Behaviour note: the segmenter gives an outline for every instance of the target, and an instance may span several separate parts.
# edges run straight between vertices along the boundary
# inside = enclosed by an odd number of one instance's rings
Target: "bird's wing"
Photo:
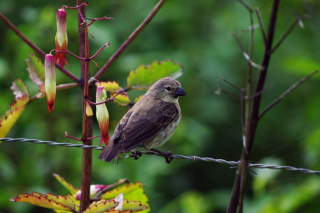
[[[127,152],[140,145],[140,143],[150,138],[173,121],[179,116],[179,112],[175,104],[161,101],[162,102],[155,101],[151,106],[143,107],[138,110],[134,110],[131,114],[129,118],[127,118],[127,124],[123,128],[119,136],[117,141],[120,145],[121,149]]]

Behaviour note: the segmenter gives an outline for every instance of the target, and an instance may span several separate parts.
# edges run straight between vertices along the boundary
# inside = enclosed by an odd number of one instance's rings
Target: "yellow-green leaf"
[[[76,194],[79,189],[75,188],[72,184],[68,183],[65,179],[57,174],[53,174],[54,177],[67,189],[68,189],[71,194]]]
[[[94,202],[86,209],[84,213],[102,213],[107,211],[112,208],[116,207],[118,204],[118,202],[116,202],[113,200],[105,200],[103,199],[97,202]]]
[[[11,105],[9,110],[6,111],[4,115],[0,117],[0,138],[2,138],[6,136],[21,114],[23,111],[26,105],[29,101],[29,97],[26,95],[25,95],[20,98],[16,99],[12,105]]]
[[[20,194],[16,197],[9,200],[16,202],[23,202],[38,206],[46,208],[61,210],[71,211],[72,213],[72,208],[69,207],[59,202],[57,202],[54,200],[50,199],[45,195],[34,192],[35,193],[29,194]],[[64,200],[62,199],[58,199],[62,201]]]
[[[98,82],[97,81],[96,86],[103,86],[106,91],[109,92],[114,93],[112,92],[116,92],[121,89],[120,88],[120,87],[118,83],[114,81],[108,81],[106,82]]]
[[[148,206],[144,205],[142,205],[140,201],[133,201],[123,200],[123,204],[122,211],[131,210],[133,212],[141,211],[144,210],[148,209]]]
[[[63,205],[68,207],[73,210],[75,210],[75,205],[71,198],[67,196],[56,195],[50,194],[52,193],[47,193],[46,195],[48,200],[54,200],[55,202],[63,204]]]
[[[20,98],[24,96],[28,96],[29,98],[29,92],[27,87],[25,83],[19,78],[19,79],[14,80],[13,85],[12,83],[11,90],[13,91],[13,95],[14,94],[16,99]]]
[[[136,89],[146,89],[152,85],[153,83],[162,78],[170,76],[174,78],[177,78],[182,75],[183,67],[181,64],[175,63],[171,60],[158,62],[157,60],[146,66],[142,64],[136,69],[131,71],[127,79],[127,85],[129,88]]]
[[[35,54],[31,52],[26,60],[27,70],[29,74],[29,78],[33,81],[32,82],[38,86],[39,86],[39,91],[43,93],[44,93],[44,89],[45,73],[45,69],[43,64],[39,58],[35,56]]]
[[[116,197],[121,193],[123,194],[123,198],[130,201],[139,201],[142,203],[140,204],[146,205],[149,209],[145,211],[142,212],[145,213],[151,211],[148,203],[148,198],[145,194],[144,192],[143,185],[141,182],[136,182],[138,183],[134,183],[126,184],[122,186],[107,192],[102,195],[101,198],[108,199],[106,200],[112,199]]]
[[[114,100],[115,103],[121,106],[125,106],[129,105],[130,101],[131,102],[129,97],[127,96],[129,95],[120,94],[116,96]],[[111,93],[110,97],[113,97],[115,94],[116,93],[112,94]]]
[[[144,95],[141,95],[139,96],[134,99],[134,103],[136,103],[139,99],[140,101],[140,98]]]

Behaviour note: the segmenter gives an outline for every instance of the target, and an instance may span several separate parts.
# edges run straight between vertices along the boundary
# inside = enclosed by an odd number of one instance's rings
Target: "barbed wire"
[[[27,143],[42,144],[46,144],[52,146],[77,147],[75,148],[85,149],[102,150],[105,148],[92,145],[88,145],[68,143],[63,142],[45,141],[40,140],[36,139],[14,138],[0,138],[0,141],[5,142],[16,142]],[[255,164],[249,163],[248,168],[268,169],[279,170],[295,171],[304,173],[309,174],[315,174],[320,176],[320,171],[316,171],[308,169],[302,168],[298,168],[290,166],[269,165],[261,164]],[[229,161],[222,159],[216,159],[208,157],[190,156],[186,156],[177,154],[173,154],[169,156],[175,159],[179,159],[198,160],[208,162],[212,162],[229,165],[230,166],[235,167],[239,165],[240,161]],[[141,154],[152,155],[156,155],[160,156],[160,154],[152,151],[141,151]]]

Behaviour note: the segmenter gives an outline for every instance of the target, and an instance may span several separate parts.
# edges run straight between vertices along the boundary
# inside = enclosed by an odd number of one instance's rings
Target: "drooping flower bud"
[[[54,108],[56,92],[56,85],[55,66],[55,60],[53,55],[51,54],[47,54],[45,57],[45,90],[49,112],[52,112]]]
[[[101,146],[103,141],[106,144],[104,145],[108,145],[109,137],[108,131],[109,123],[109,114],[107,108],[105,104],[99,104],[101,105],[96,105],[96,115],[99,125],[101,133],[101,138],[99,146]],[[106,91],[105,91],[103,86],[98,86],[96,92],[96,103],[102,102],[102,101],[106,100],[107,96]]]
[[[67,14],[66,10],[62,9],[58,9],[56,18],[57,22],[57,31],[55,39],[56,49],[60,51],[62,51],[66,49],[67,48],[68,40],[66,29],[67,29]],[[63,68],[65,63],[66,63],[69,65],[66,60],[66,55],[65,53],[57,52],[55,57],[56,63],[60,63],[60,64]]]

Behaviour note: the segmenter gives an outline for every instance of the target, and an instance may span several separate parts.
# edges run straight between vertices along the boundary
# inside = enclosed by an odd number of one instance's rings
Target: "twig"
[[[58,53],[67,53],[76,58],[80,60],[87,61],[89,61],[96,57],[106,46],[108,49],[109,43],[109,41],[107,41],[107,43],[102,46],[93,56],[89,57],[89,59],[83,58],[78,56],[71,52],[67,49],[66,49],[62,51],[60,51],[56,49],[52,49],[50,52],[50,53],[54,51]]]
[[[128,94],[119,90],[113,97],[109,98],[104,101],[96,103],[89,100],[88,97],[84,97],[89,104],[92,105],[98,105],[102,104],[115,100],[115,97],[120,94]]]
[[[258,18],[262,34],[264,43],[266,46],[267,39],[266,41],[266,36],[263,23],[262,20],[259,9],[257,7],[256,10],[255,9]]]
[[[246,53],[239,39],[236,35],[235,33],[231,34],[233,35],[242,52],[244,57],[250,64],[252,66],[260,70],[264,69],[263,66],[260,65],[252,61],[250,56]]]
[[[76,87],[81,86],[79,83],[69,83],[67,84],[61,84],[56,86],[56,89],[59,90],[67,89]]]
[[[299,22],[299,18],[297,18],[291,25],[287,30],[281,37],[277,43],[272,49],[271,52],[274,52],[282,43],[284,41],[294,28]]]
[[[151,12],[146,18],[135,30],[127,39],[119,48],[110,58],[107,62],[98,72],[94,77],[97,79],[99,79],[103,74],[103,73],[107,71],[107,70],[113,63],[121,54],[127,47],[136,37],[146,26],[152,19],[156,14],[164,3],[166,1],[164,0],[160,0],[158,3]]]
[[[251,13],[253,13],[253,9],[250,8],[246,3],[241,0],[238,1]]]
[[[20,31],[0,12],[0,16],[1,18],[8,27],[29,46],[34,50],[40,55],[44,58],[46,54],[45,52],[38,47],[32,42],[23,34]],[[80,79],[75,76],[75,75],[63,68],[58,64],[56,63],[55,65],[58,69],[68,77],[75,82],[80,82]]]
[[[88,27],[94,23],[96,21],[105,20],[109,20],[114,18],[107,16],[105,16],[101,18],[95,18],[91,19],[86,17],[86,19],[91,20],[91,21],[88,25],[87,23],[87,27]]]
[[[45,141],[40,140],[36,139],[14,138],[0,138],[0,141],[5,142],[11,143],[14,142],[29,143],[40,144],[44,144],[52,146],[59,146],[77,148],[83,149],[102,150],[105,148],[101,147],[92,145],[88,145],[68,143],[63,142]],[[309,174],[313,174],[320,175],[320,171],[316,171],[308,169],[303,168],[299,168],[288,166],[271,165],[259,164],[253,164],[249,163],[247,167],[249,168],[268,169],[280,170],[295,171],[304,173]],[[216,159],[208,157],[190,156],[186,156],[177,154],[173,154],[169,156],[175,159],[183,159],[196,161],[196,160],[208,162],[212,162],[229,165],[230,166],[237,166],[242,162],[238,161],[229,161],[222,159]],[[149,155],[156,155],[161,156],[157,153],[152,151],[141,151],[142,154]]]
[[[314,72],[303,78],[299,81],[297,82],[284,92],[279,98],[275,100],[262,111],[259,116],[259,118],[260,120],[262,116],[278,103],[296,88],[303,83],[309,79],[310,77],[319,72],[318,70]]]
[[[242,90],[242,89],[228,81],[224,78],[222,76],[218,71],[217,74],[218,72],[218,76],[220,79],[221,80],[225,82],[236,89],[241,92]]]

